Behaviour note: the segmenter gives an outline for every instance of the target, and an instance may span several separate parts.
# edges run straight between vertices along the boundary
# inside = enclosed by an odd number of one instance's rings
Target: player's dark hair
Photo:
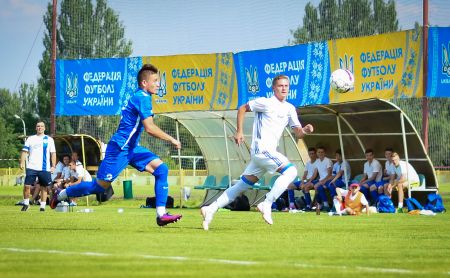
[[[394,152],[393,148],[389,147],[386,147],[385,150],[386,151]]]
[[[312,151],[316,152],[316,148],[312,147],[309,147],[308,150],[308,152]]]
[[[325,151],[326,151],[326,148],[323,146],[318,146],[317,149],[321,149]]]
[[[340,149],[337,149],[335,153],[338,154],[342,156],[342,153]]]
[[[278,80],[283,79],[285,79],[289,81],[289,77],[286,75],[278,75],[273,79],[272,84],[272,86],[276,86],[274,85],[276,84]]]
[[[140,85],[141,82],[149,77],[150,75],[158,73],[158,70],[154,65],[150,64],[144,64],[140,70],[139,70],[137,78],[138,78],[138,84]]]
[[[373,155],[373,152],[374,154],[373,149],[369,149],[371,148],[365,150],[365,154],[372,153]]]

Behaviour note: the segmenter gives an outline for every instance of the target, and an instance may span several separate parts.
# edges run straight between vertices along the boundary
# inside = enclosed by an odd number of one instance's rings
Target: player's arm
[[[28,153],[27,151],[21,151],[20,164],[20,168],[21,170],[25,169],[25,164]]]
[[[294,127],[293,129],[296,136],[299,139],[303,138],[304,136],[313,132],[314,130],[313,126],[311,124],[307,124],[307,125],[303,127],[299,126]]]
[[[56,152],[52,152],[51,155],[51,172],[53,173],[55,171],[56,167],[56,162],[57,164],[56,160],[57,162]]]
[[[360,184],[364,184],[368,179],[367,177],[368,177],[366,173],[364,173],[362,179],[360,180]]]
[[[177,149],[181,149],[181,143],[177,140],[168,134],[163,131],[155,124],[153,120],[153,116],[149,116],[151,117],[148,117],[142,121],[145,131],[150,135],[159,139],[161,139],[169,142],[174,145]]]
[[[247,104],[241,105],[238,110],[237,117],[237,128],[234,137],[235,142],[239,145],[244,142],[243,125],[245,117],[245,113],[251,111],[250,107],[247,102]]]

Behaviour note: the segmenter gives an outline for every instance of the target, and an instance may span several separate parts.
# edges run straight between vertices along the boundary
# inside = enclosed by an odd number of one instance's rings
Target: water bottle
[[[316,206],[316,215],[320,215],[320,206],[318,203]]]
[[[89,213],[93,212],[94,210],[89,208],[85,208],[87,209],[78,210],[78,212]]]

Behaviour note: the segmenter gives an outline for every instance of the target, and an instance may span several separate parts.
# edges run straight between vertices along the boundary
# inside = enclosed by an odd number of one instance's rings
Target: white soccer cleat
[[[205,206],[201,208],[201,213],[203,217],[203,220],[202,225],[204,230],[209,230],[209,225],[213,218],[214,212],[209,206]]]
[[[263,218],[267,224],[272,225],[273,225],[273,221],[271,215],[271,207],[266,204],[266,202],[262,201],[264,202],[259,203],[257,206],[258,211],[261,212]]]

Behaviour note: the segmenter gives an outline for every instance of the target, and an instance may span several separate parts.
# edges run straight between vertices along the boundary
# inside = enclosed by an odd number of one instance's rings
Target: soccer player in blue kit
[[[168,167],[158,156],[147,149],[139,145],[140,134],[143,130],[152,136],[170,142],[178,149],[182,148],[180,142],[160,129],[153,121],[153,116],[151,96],[157,93],[160,86],[158,71],[156,67],[150,64],[145,64],[140,70],[137,77],[139,88],[129,100],[125,107],[122,110],[122,114],[118,129],[109,142],[106,149],[105,157],[100,166],[97,175],[97,179],[90,182],[82,182],[75,186],[62,190],[59,194],[55,194],[51,201],[50,206],[55,209],[57,202],[72,197],[79,197],[92,194],[103,193],[126,167],[129,164],[141,172],[146,171],[154,175],[155,179],[156,210],[157,216],[156,221],[158,226],[163,226],[177,221],[183,216],[179,215],[171,215],[166,212],[166,205],[168,194]]]

